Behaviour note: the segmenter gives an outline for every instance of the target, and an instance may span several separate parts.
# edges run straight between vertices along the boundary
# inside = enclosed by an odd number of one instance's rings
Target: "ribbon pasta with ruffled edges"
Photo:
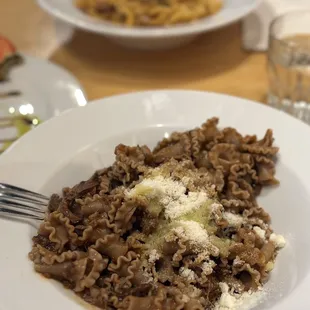
[[[275,175],[275,157],[279,149],[273,145],[272,131],[268,129],[261,141],[254,136],[242,136],[233,128],[218,129],[218,119],[212,118],[198,128],[185,132],[174,133],[168,138],[163,139],[152,151],[146,146],[131,147],[122,145],[117,146],[115,150],[116,159],[112,166],[96,172],[90,179],[71,188],[64,188],[62,196],[52,195],[49,205],[49,212],[33,241],[33,248],[29,256],[34,263],[36,271],[61,282],[73,290],[88,302],[104,309],[156,310],[160,309],[171,310],[178,309],[193,310],[213,309],[221,294],[219,283],[224,281],[237,292],[255,291],[267,280],[278,249],[271,239],[270,215],[256,203],[256,198],[263,186],[278,184]],[[156,198],[146,195],[151,189],[141,187],[146,192],[139,195],[127,194],[147,179],[152,180],[159,175],[185,187],[183,196],[193,192],[205,192],[214,204],[203,204],[188,222],[186,216],[173,221],[163,217],[164,208]],[[201,239],[198,245],[178,226],[185,221],[205,231],[206,240]],[[234,223],[228,221],[237,217],[243,221]]]

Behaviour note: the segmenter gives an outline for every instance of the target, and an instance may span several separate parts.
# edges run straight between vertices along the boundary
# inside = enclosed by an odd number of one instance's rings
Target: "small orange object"
[[[22,58],[17,52],[16,48],[11,41],[10,41],[6,38],[2,36],[0,36],[0,81],[4,81],[8,79],[8,76],[11,69],[13,67],[16,65],[21,64],[23,59]]]
[[[11,42],[6,38],[2,36],[0,36],[0,63],[4,61],[5,59],[14,55],[15,53],[16,55],[16,48],[13,44],[12,42]]]

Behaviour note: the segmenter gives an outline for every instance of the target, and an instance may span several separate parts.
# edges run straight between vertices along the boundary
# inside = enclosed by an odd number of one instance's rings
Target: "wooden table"
[[[214,91],[235,95],[264,102],[267,88],[266,64],[266,56],[262,53],[252,53],[243,51],[241,47],[241,27],[238,23],[204,35],[190,45],[176,50],[161,52],[146,52],[127,50],[115,45],[101,36],[73,29],[55,20],[45,13],[36,5],[35,0],[0,0],[0,32],[12,40],[21,51],[34,55],[47,58],[71,71],[80,81],[87,93],[89,99],[93,99],[136,90],[167,88],[179,88]],[[68,35],[69,39],[62,43],[59,38]]]

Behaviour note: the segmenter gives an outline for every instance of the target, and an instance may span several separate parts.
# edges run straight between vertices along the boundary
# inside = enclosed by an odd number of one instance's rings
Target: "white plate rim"
[[[56,8],[51,5],[48,0],[37,0],[38,5],[45,11],[51,15],[73,26],[89,31],[116,37],[148,38],[162,38],[174,36],[181,36],[193,34],[197,34],[217,29],[233,23],[241,19],[256,9],[263,0],[251,0],[251,4],[248,5],[244,0],[244,7],[241,7],[234,15],[230,14],[226,20],[222,20],[218,17],[220,12],[212,16],[201,19],[192,23],[182,25],[178,25],[170,27],[155,27],[147,29],[136,27],[129,28],[122,26],[114,25],[109,23],[99,22],[90,17],[86,16],[82,13],[79,18],[72,17],[70,14],[63,13],[60,8]],[[73,10],[76,9],[72,3]],[[66,0],[70,2],[74,0]]]
[[[22,137],[22,138],[0,157],[0,168],[10,167],[3,173],[9,175],[8,170],[13,167],[11,166],[16,164],[16,160],[20,163],[24,163],[25,159],[15,155],[20,151],[25,150],[32,138],[41,132],[45,131],[45,128],[57,126],[61,123],[65,122],[73,116],[80,118],[87,111],[98,110],[115,105],[120,104],[124,98],[137,98],[149,97],[154,94],[156,95],[181,96],[195,95],[209,97],[210,101],[216,99],[225,101],[226,100],[235,102],[237,108],[244,106],[249,106],[257,111],[261,110],[269,113],[273,117],[281,117],[288,126],[292,126],[298,130],[304,131],[308,136],[310,133],[310,127],[286,114],[252,101],[231,96],[205,92],[193,91],[169,90],[159,90],[157,91],[150,91],[126,94],[107,98],[94,101],[89,105],[81,109],[76,109],[62,113],[59,117],[50,120],[41,125],[41,129],[38,128]],[[299,286],[297,290],[293,291],[290,296],[285,299],[285,303],[281,303],[271,309],[278,310],[291,310],[295,303],[302,300],[303,304],[297,309],[302,310],[310,309],[310,296],[308,293],[308,289],[310,285],[310,276],[308,275]],[[35,188],[31,188],[37,190],[41,189],[38,182]],[[31,156],[31,150],[27,150],[28,156]],[[4,309],[7,310],[18,310],[17,309],[10,309]]]

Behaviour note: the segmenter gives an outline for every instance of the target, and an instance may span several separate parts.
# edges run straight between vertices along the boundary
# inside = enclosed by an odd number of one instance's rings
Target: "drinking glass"
[[[268,71],[269,83],[268,104],[279,109],[283,110],[304,121],[310,124],[310,11],[295,11],[275,18],[270,27],[269,45],[268,54]]]

